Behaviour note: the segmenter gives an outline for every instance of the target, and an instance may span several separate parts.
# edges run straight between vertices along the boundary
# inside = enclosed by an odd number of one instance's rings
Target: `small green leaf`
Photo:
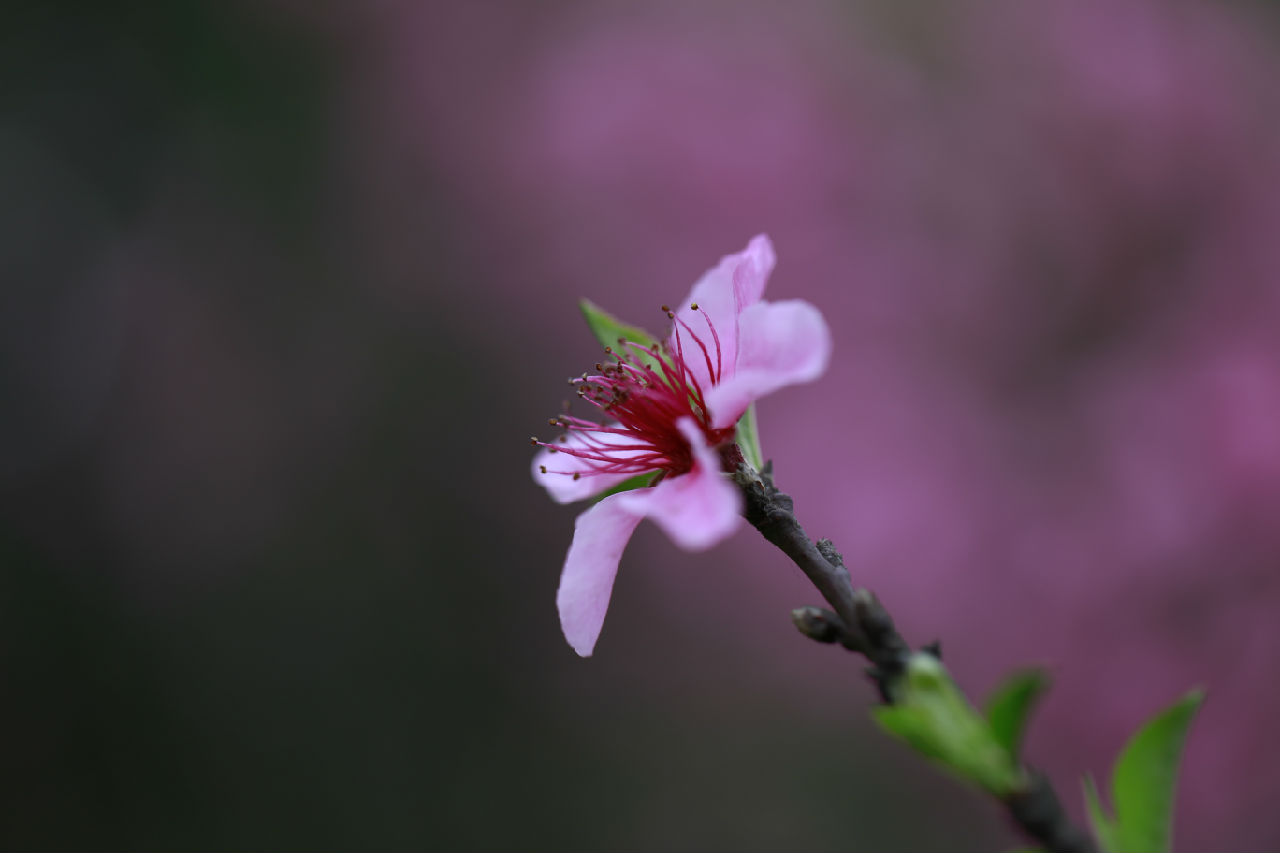
[[[1118,829],[1116,824],[1107,814],[1101,802],[1095,781],[1091,774],[1087,774],[1082,780],[1085,802],[1089,820],[1103,853],[1116,853],[1119,849]]]
[[[1203,690],[1195,689],[1144,725],[1128,742],[1115,765],[1112,782],[1112,798],[1122,842],[1120,853],[1141,853],[1170,850],[1173,810],[1179,760],[1189,726],[1204,697]]]
[[[1091,820],[1100,841],[1108,853],[1167,853],[1171,846],[1173,808],[1178,764],[1189,726],[1204,697],[1203,689],[1195,689],[1147,722],[1125,745],[1113,769],[1111,797],[1115,811],[1115,819],[1108,818],[1102,806],[1092,776],[1084,779],[1085,797]]]
[[[1043,670],[1036,668],[1016,673],[1004,681],[987,700],[985,713],[994,735],[1009,753],[1013,760],[1017,762],[1022,738],[1030,711],[1038,699],[1049,688],[1049,678]]]
[[[760,443],[754,401],[749,406],[736,425],[736,440],[747,462],[757,471],[763,470],[764,464]]]
[[[603,491],[594,497],[593,502],[597,502],[614,494],[643,487],[648,486],[657,474],[657,471],[652,471],[637,475]]]
[[[582,298],[579,303],[580,309],[589,327],[604,347],[616,347],[621,339],[638,344],[646,349],[657,343],[658,339],[643,329],[624,323],[590,301]]]
[[[872,709],[878,723],[888,731],[904,740],[919,752],[966,780],[975,784],[1002,798],[1020,788],[1024,781],[1023,775],[1004,747],[995,737],[988,723],[972,706],[954,684],[937,658],[927,653],[915,653],[908,664],[906,675],[893,688],[894,703]]]

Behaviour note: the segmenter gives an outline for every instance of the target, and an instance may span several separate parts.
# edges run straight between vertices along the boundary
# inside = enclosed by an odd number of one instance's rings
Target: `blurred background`
[[[553,597],[577,508],[554,505],[529,478],[529,441],[566,396],[563,381],[599,358],[574,306],[581,295],[651,329],[707,267],[767,231],[780,253],[769,296],[813,301],[834,328],[835,359],[823,380],[773,395],[759,409],[764,446],[809,531],[836,539],[858,582],[878,591],[914,643],[939,638],[954,674],[975,697],[1020,665],[1048,665],[1055,679],[1025,748],[1080,817],[1079,775],[1101,776],[1139,722],[1198,683],[1210,693],[1186,751],[1175,842],[1180,850],[1280,848],[1277,655],[1280,651],[1280,11],[1271,4],[1125,0],[1061,2],[659,3],[210,2],[6,3],[0,27],[0,847],[30,849],[1003,850],[1018,843],[997,809],[873,729],[859,660],[799,637],[787,611],[818,598],[791,564],[749,529],[705,555],[684,555],[649,524],[631,542],[596,656],[579,660],[560,637]]]

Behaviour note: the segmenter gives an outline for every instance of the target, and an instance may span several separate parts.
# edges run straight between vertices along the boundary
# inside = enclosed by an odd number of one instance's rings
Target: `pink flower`
[[[534,476],[559,503],[586,499],[641,474],[655,474],[647,487],[620,492],[601,499],[578,517],[556,596],[562,628],[570,645],[582,656],[590,656],[601,630],[622,552],[641,518],[650,517],[682,548],[702,551],[727,537],[738,526],[741,496],[727,475],[743,457],[734,440],[736,424],[753,400],[786,385],[813,380],[826,368],[831,338],[821,314],[810,304],[797,300],[770,303],[760,300],[776,260],[769,237],[760,234],[740,253],[727,256],[699,280],[679,310],[667,312],[674,325],[665,343],[648,346],[625,340],[606,350],[612,361],[595,365],[596,373],[574,380],[578,395],[609,418],[602,423],[566,415],[551,420],[566,432],[554,443],[534,442],[542,447],[533,462]]]

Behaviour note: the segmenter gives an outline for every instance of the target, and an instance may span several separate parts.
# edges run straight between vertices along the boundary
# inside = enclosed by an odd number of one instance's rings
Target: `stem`
[[[870,591],[854,588],[848,572],[830,540],[812,541],[795,518],[792,499],[774,486],[770,464],[760,473],[745,464],[739,464],[734,475],[744,497],[744,517],[770,542],[779,548],[802,570],[833,610],[812,607],[802,608],[792,614],[799,630],[819,642],[838,643],[865,656],[872,664],[869,672],[884,702],[892,704],[894,684],[912,652],[895,627],[890,614]],[[1025,834],[1053,853],[1096,853],[1097,848],[1092,837],[1069,821],[1049,780],[1036,770],[1024,767],[1025,787],[1001,800],[1012,820]],[[939,647],[935,644],[924,649],[937,656]]]

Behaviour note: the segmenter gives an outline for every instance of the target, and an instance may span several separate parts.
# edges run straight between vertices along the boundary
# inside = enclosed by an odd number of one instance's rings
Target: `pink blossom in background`
[[[739,523],[719,451],[743,405],[759,394],[762,445],[809,532],[835,539],[859,583],[878,592],[914,643],[941,639],[947,664],[975,697],[1016,665],[1047,663],[1057,683],[1031,727],[1026,751],[1079,816],[1078,775],[1101,775],[1138,721],[1197,683],[1210,697],[1190,739],[1178,811],[1177,849],[1273,849],[1278,846],[1275,654],[1280,647],[1280,144],[1276,12],[1182,0],[831,2],[212,3],[109,5],[87,16],[36,3],[12,17],[14,85],[0,138],[9,199],[0,384],[10,405],[0,455],[9,774],[12,846],[226,847],[245,837],[402,847],[953,849],[956,837],[1005,839],[998,816],[871,731],[858,661],[795,636],[786,611],[817,599],[798,571],[751,531],[696,555]],[[538,477],[563,498],[583,498],[642,460],[665,479],[586,510],[561,595],[566,633],[581,652],[595,642],[625,546],[604,654],[586,672],[563,642],[548,599],[565,562],[569,517],[526,478],[528,430],[598,352],[571,307],[584,295],[642,326],[720,251],[763,229],[784,250],[769,295],[823,306],[821,336],[784,335],[822,381],[777,388],[779,351],[728,345],[756,309],[698,294],[674,312],[703,404],[669,393],[663,410],[630,410],[644,449],[609,447],[592,469],[565,452]],[[759,241],[740,261],[761,288],[773,254]],[[629,440],[583,421],[573,435],[613,445]]]
[[[585,294],[629,317],[652,308],[651,289],[745,228],[765,227],[789,252],[777,283],[822,304],[839,346],[823,383],[789,391],[760,413],[765,445],[807,528],[837,540],[858,581],[878,591],[915,641],[942,637],[948,663],[975,693],[1020,663],[1049,662],[1058,683],[1030,732],[1029,757],[1049,770],[1072,805],[1079,773],[1103,774],[1126,735],[1148,714],[1198,682],[1210,695],[1190,741],[1178,815],[1180,848],[1266,847],[1280,832],[1261,805],[1280,784],[1269,720],[1280,714],[1280,692],[1268,678],[1280,631],[1271,615],[1280,604],[1280,431],[1280,241],[1280,156],[1274,49],[1250,19],[1221,6],[1119,0],[1065,4],[982,3],[917,17],[894,4],[777,6],[773,4],[629,9],[565,3],[540,22],[466,7],[433,14],[408,5],[368,28],[379,51],[352,96],[353,127],[395,129],[364,139],[373,245],[413,270],[431,268],[431,253],[415,254],[414,199],[396,194],[413,167],[433,177],[471,218],[450,243],[484,280],[521,282],[501,295],[522,308],[494,319],[483,293],[401,292],[394,299],[448,300],[465,321],[563,329],[559,306]],[[760,543],[742,540],[652,598],[673,601],[760,557]],[[776,601],[785,582],[752,577],[739,593]],[[465,93],[450,81],[475,78]]]
[[[565,414],[552,421],[567,434],[542,448],[533,461],[533,477],[560,503],[592,497],[637,475],[659,472],[655,484],[604,497],[579,516],[561,578],[557,602],[565,637],[580,655],[589,657],[599,636],[622,552],[640,520],[651,517],[682,548],[701,551],[723,540],[737,528],[742,498],[723,473],[741,456],[724,455],[734,448],[735,425],[753,401],[784,386],[814,380],[825,369],[831,350],[830,335],[817,309],[802,300],[769,303],[761,299],[777,258],[768,237],[760,234],[740,253],[727,256],[697,282],[680,308],[668,312],[673,330],[659,349],[621,340],[609,351],[613,362],[574,382],[580,396],[610,420],[599,422]]]

